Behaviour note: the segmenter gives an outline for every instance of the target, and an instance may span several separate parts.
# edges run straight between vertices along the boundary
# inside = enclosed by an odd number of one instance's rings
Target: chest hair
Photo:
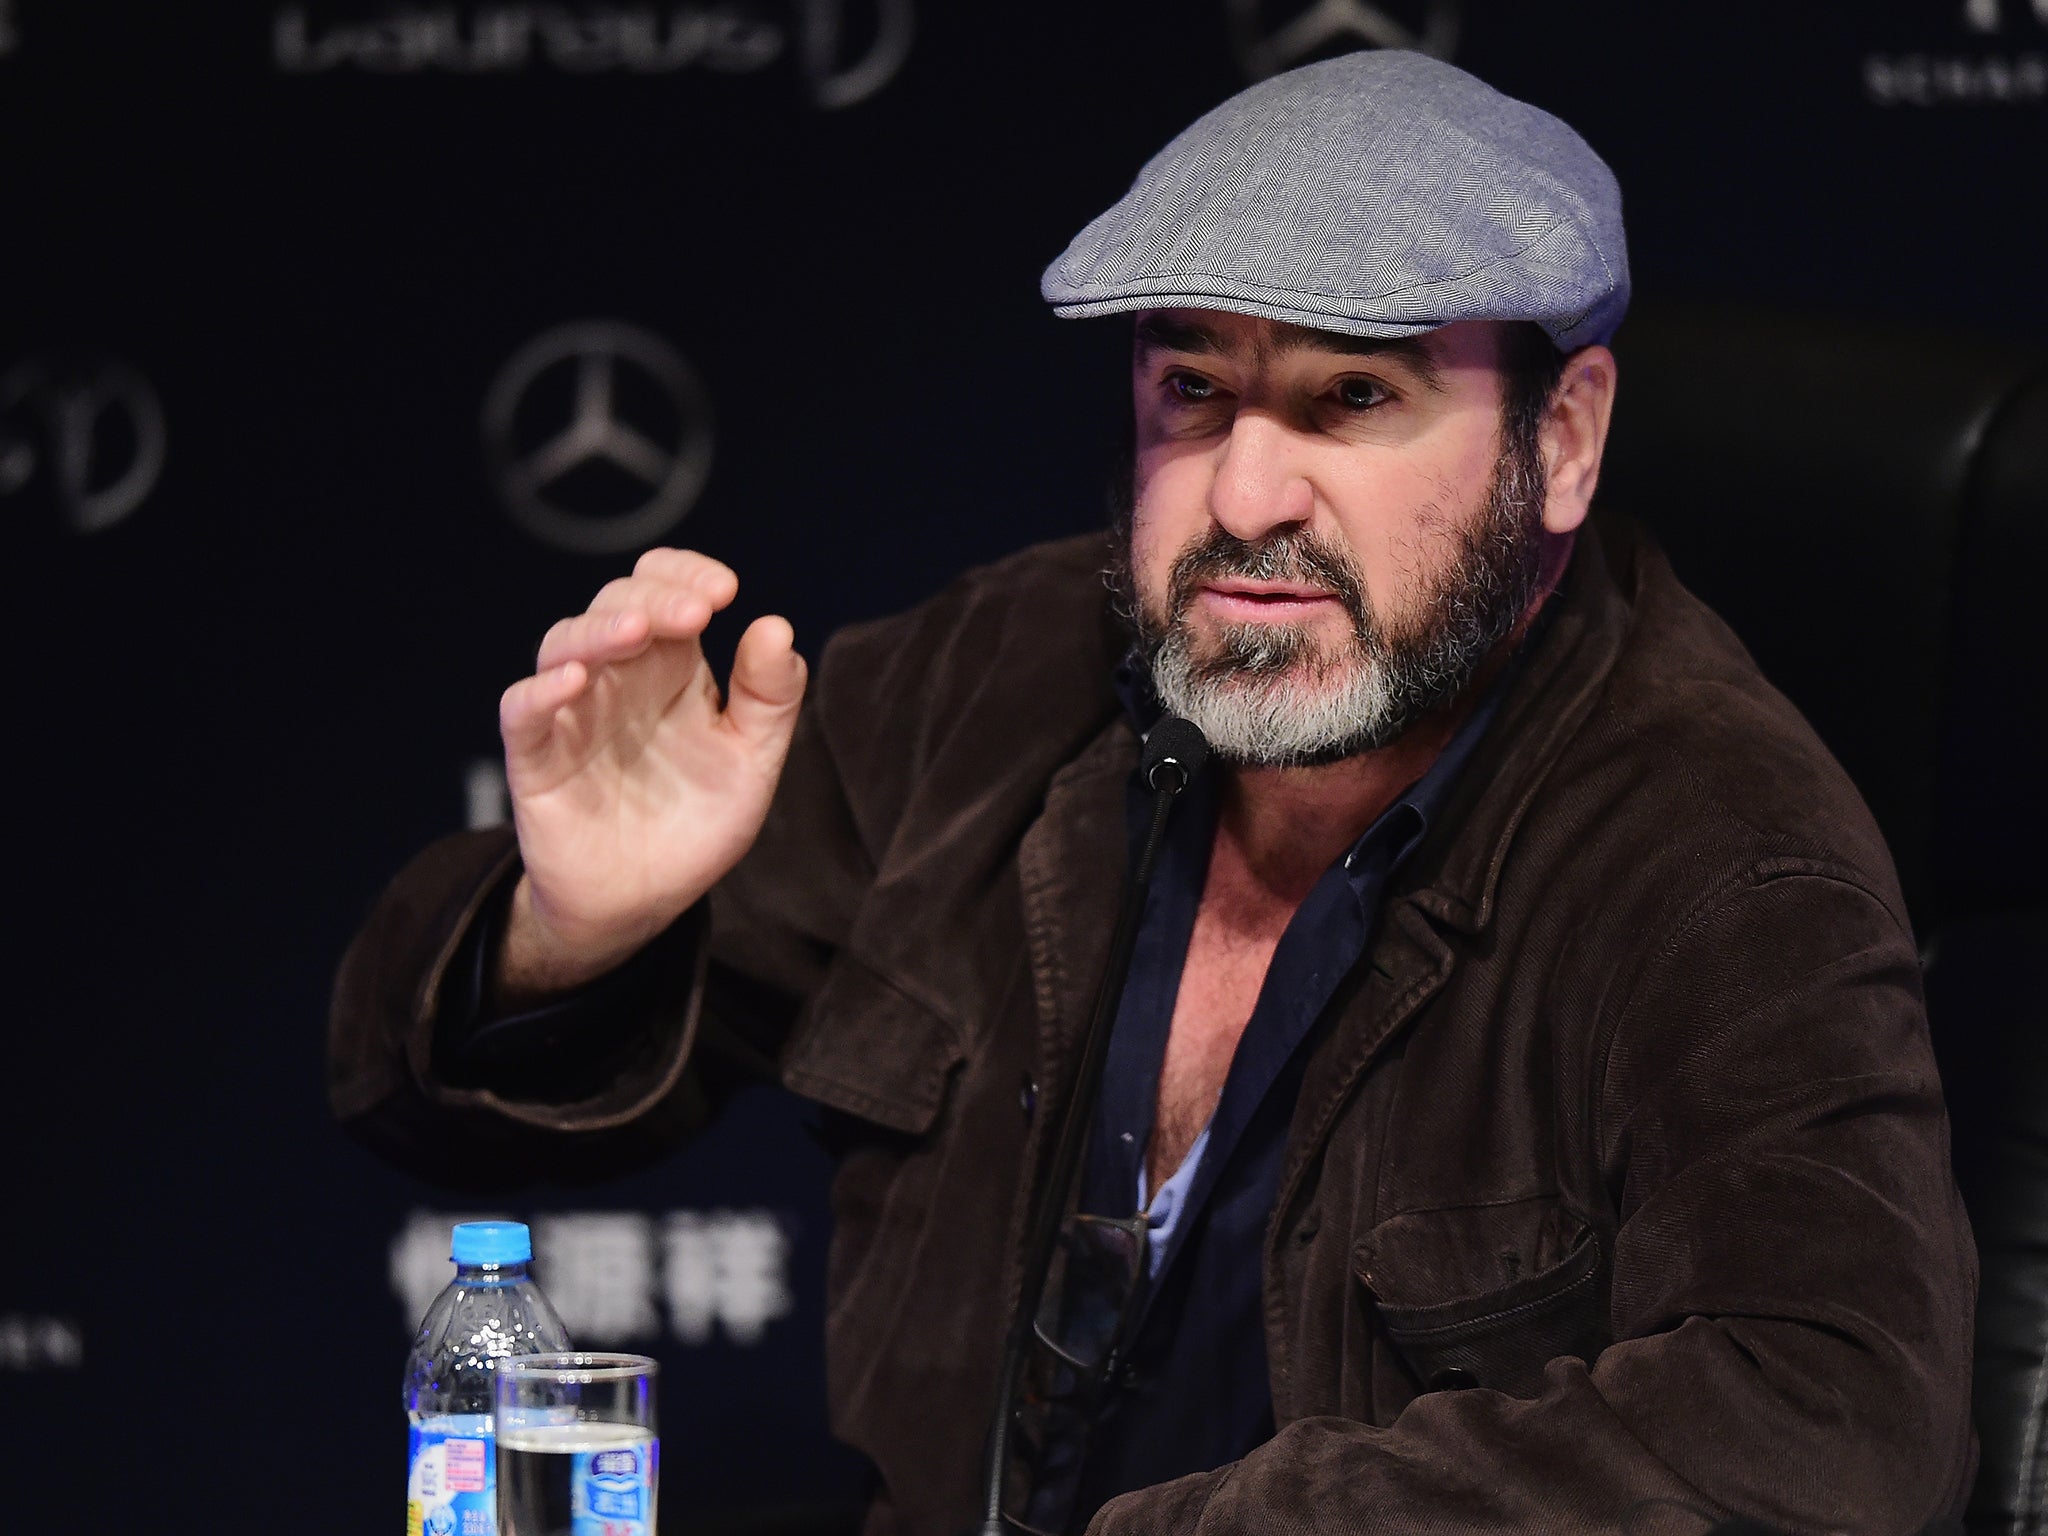
[[[1153,1130],[1145,1153],[1148,1189],[1155,1190],[1178,1169],[1217,1105],[1238,1044],[1257,1000],[1277,944],[1299,902],[1298,895],[1276,893],[1262,886],[1226,846],[1219,843],[1213,856],[1189,944],[1159,1080]]]
[[[1228,779],[1168,1036],[1145,1163],[1148,1187],[1155,1191],[1180,1167],[1220,1099],[1236,1051],[1263,986],[1278,943],[1298,908],[1331,862],[1381,816],[1403,786],[1416,782],[1440,753],[1468,705],[1440,712],[1393,746],[1316,769],[1270,768],[1240,771]]]

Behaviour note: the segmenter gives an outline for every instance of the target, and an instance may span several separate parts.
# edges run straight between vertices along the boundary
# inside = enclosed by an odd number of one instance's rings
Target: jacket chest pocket
[[[1355,1275],[1370,1295],[1378,1325],[1423,1392],[1478,1386],[1520,1397],[1538,1396],[1546,1364],[1567,1355],[1590,1363],[1610,1340],[1607,1321],[1607,1272],[1598,1235],[1552,1196],[1480,1206],[1405,1213],[1373,1227],[1353,1254]]]

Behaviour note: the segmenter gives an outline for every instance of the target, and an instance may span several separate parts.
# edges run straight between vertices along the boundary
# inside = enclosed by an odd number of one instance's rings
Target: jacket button
[[[1020,1108],[1026,1120],[1030,1120],[1034,1114],[1038,1096],[1038,1084],[1028,1075],[1021,1080],[1019,1095]]]
[[[1475,1373],[1463,1367],[1451,1366],[1439,1370],[1429,1378],[1428,1386],[1431,1391],[1449,1391],[1475,1387],[1479,1384]]]

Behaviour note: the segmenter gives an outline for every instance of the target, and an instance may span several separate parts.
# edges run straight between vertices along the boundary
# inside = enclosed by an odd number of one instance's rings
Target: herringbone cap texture
[[[1312,64],[1258,83],[1204,115],[1144,166],[1126,197],[1086,227],[1043,276],[1041,292],[1061,316],[1080,317],[1165,307],[1221,308],[1369,338],[1408,335],[1469,319],[1534,321],[1565,351],[1609,338],[1625,312],[1630,291],[1619,189],[1611,170],[1577,133],[1552,115],[1502,94],[1463,70],[1415,52],[1370,50]]]

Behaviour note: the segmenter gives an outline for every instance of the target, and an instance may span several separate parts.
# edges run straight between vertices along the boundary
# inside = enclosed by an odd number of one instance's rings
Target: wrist
[[[516,1008],[534,1005],[589,985],[630,959],[666,925],[615,924],[577,932],[547,914],[538,900],[529,874],[522,872],[508,905],[503,934],[490,968],[491,992],[499,1008]]]

